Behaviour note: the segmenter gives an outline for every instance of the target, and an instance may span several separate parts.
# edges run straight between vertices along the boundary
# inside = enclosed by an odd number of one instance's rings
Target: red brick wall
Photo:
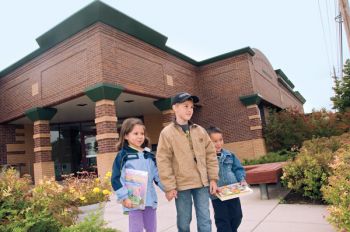
[[[173,56],[163,51],[126,34],[118,31],[104,24],[101,29],[102,32],[101,39],[103,78],[105,82],[123,85],[128,91],[159,97],[169,97],[180,91],[186,91],[191,93],[195,93],[195,84],[197,67],[196,67]],[[173,79],[173,86],[167,84],[166,79],[166,75],[170,75]]]
[[[22,116],[24,111],[33,107],[54,105],[83,94],[85,88],[103,81],[122,85],[130,92],[148,95],[156,97],[169,97],[180,91],[195,92],[195,83],[197,67],[187,63],[159,49],[101,23],[97,23],[56,46],[8,75],[0,79],[0,109],[0,123]],[[173,78],[174,86],[168,85],[165,80],[167,74]],[[32,97],[32,88],[33,84],[38,84],[38,94]]]
[[[85,88],[102,81],[101,57],[99,23],[88,28],[56,46],[17,69],[15,71],[0,79],[0,107],[1,111],[0,116],[0,123],[23,115],[24,111],[33,107],[52,105],[83,93]],[[38,94],[32,97],[32,85],[38,84]]]
[[[16,129],[14,125],[0,125],[0,164],[6,164],[7,162],[6,144],[14,144],[16,141],[16,137],[15,139],[16,134],[15,133],[15,129]]]
[[[251,79],[251,69],[250,71],[251,56],[247,54],[243,54],[235,57],[204,66],[199,71],[197,86],[201,86],[200,95],[202,108],[198,109],[194,116],[194,120],[205,127],[212,125],[214,125],[222,129],[224,133],[226,143],[248,140],[256,138],[261,138],[261,130],[250,131],[251,123],[247,116],[252,115],[247,108],[239,101],[239,96],[244,95],[248,95],[253,93],[253,87]]]
[[[301,103],[295,99],[295,96],[291,93],[290,92],[287,88],[280,83],[277,85],[279,86],[281,95],[282,103],[283,108],[290,108],[290,107],[298,109],[300,112],[304,112],[303,107]]]
[[[100,82],[105,82],[117,84],[124,86],[128,92],[156,97],[169,97],[180,91],[185,91],[198,95],[201,99],[201,108],[196,110],[194,120],[203,126],[216,125],[224,130],[226,143],[261,138],[261,130],[250,131],[252,124],[259,124],[259,120],[249,120],[248,118],[251,114],[239,100],[239,96],[252,94],[258,90],[272,102],[277,104],[280,100],[278,83],[269,82],[264,80],[263,74],[257,72],[257,62],[248,54],[244,54],[203,66],[199,68],[139,40],[102,23],[97,23],[56,46],[0,80],[0,123],[22,116],[25,110],[33,107],[54,105],[83,94],[85,88]],[[32,84],[38,84],[38,95],[32,96]],[[167,80],[167,76],[173,80],[171,85]],[[272,77],[275,71],[268,70],[268,71]],[[271,91],[272,86],[275,90]]]
[[[254,49],[256,53],[252,60],[253,60],[253,76],[252,74],[254,88],[255,92],[261,94],[264,99],[279,107],[284,108],[295,106],[301,111],[303,112],[303,105],[297,100],[293,94],[282,85],[278,82],[278,77],[268,59],[258,49]]]

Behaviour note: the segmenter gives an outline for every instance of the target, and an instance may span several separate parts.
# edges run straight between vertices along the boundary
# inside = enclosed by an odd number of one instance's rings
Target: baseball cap
[[[196,96],[190,94],[186,92],[179,92],[181,93],[177,93],[172,99],[172,105],[176,104],[177,103],[182,103],[188,100],[192,100],[194,104],[199,102],[199,98]]]

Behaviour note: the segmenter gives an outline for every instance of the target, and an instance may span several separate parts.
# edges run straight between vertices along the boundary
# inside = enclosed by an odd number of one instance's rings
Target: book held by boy
[[[148,179],[148,172],[144,171],[137,170],[131,169],[125,169],[125,185],[128,190],[128,197],[131,201],[134,209],[145,209],[146,196]]]
[[[235,183],[233,184],[232,184],[224,186],[218,188],[220,192],[216,193],[216,195],[221,201],[223,201],[239,197],[251,194],[254,191],[247,185],[242,185],[239,183]]]

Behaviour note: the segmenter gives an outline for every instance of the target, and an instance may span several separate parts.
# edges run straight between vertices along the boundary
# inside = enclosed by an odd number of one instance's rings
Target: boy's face
[[[177,120],[179,120],[182,122],[186,122],[190,120],[193,114],[193,111],[194,105],[192,101],[193,100],[188,100],[182,103],[178,103],[174,105],[173,104],[173,109],[175,113]]]
[[[224,143],[223,139],[223,135],[220,133],[212,133],[211,132],[210,137],[215,146],[216,150],[216,152],[220,152],[222,148]]]

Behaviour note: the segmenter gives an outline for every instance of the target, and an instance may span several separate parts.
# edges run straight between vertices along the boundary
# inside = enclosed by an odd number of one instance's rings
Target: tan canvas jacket
[[[209,185],[209,180],[218,180],[218,162],[216,156],[216,150],[207,133],[201,126],[194,124],[190,124],[190,141],[188,137],[181,127],[174,122],[172,122],[161,131],[159,139],[156,157],[160,180],[165,187],[165,191],[169,191],[175,189],[180,191],[190,189],[197,188]],[[193,150],[191,149],[191,141],[193,145]]]

